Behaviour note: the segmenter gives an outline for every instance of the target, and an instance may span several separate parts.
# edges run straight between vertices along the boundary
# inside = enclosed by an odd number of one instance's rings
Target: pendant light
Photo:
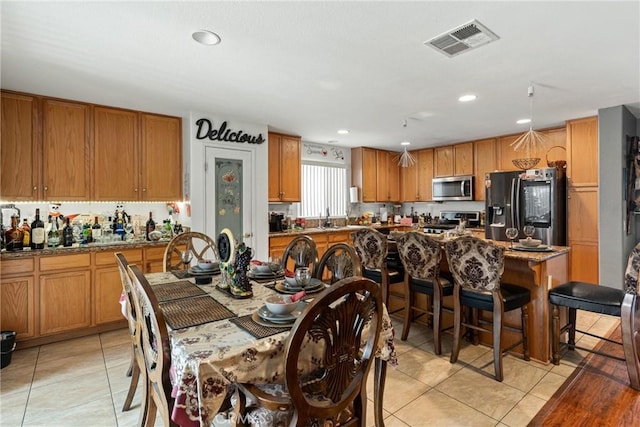
[[[415,157],[409,152],[408,152],[407,148],[410,144],[409,140],[408,142],[406,127],[407,129],[407,120],[404,120],[403,124],[405,140],[401,144],[404,148],[403,152],[399,155],[398,162],[398,166],[405,168],[412,166],[416,163]]]
[[[524,152],[527,156],[524,158],[513,159],[512,161],[515,166],[523,170],[530,169],[536,166],[541,159],[531,157],[532,151],[540,152],[545,146],[546,140],[546,136],[539,132],[533,130],[533,104],[534,88],[533,83],[529,83],[527,95],[528,94],[530,105],[530,125],[529,130],[515,140],[509,145],[517,152]]]

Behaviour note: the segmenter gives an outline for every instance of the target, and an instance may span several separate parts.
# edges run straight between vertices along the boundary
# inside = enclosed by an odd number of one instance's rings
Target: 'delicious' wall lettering
[[[227,121],[222,122],[222,123],[218,129],[213,129],[213,125],[210,120],[202,118],[196,121],[197,129],[196,138],[200,140],[207,138],[212,141],[223,141],[240,143],[261,144],[265,142],[265,140],[261,133],[255,136],[245,133],[241,130],[237,130],[227,129]]]

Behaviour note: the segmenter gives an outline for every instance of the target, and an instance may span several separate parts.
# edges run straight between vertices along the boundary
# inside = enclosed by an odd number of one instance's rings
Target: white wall
[[[183,122],[183,141],[185,145],[184,186],[185,202],[191,206],[191,226],[194,231],[205,231],[205,216],[214,214],[206,211],[205,204],[205,147],[215,147],[248,150],[254,152],[255,163],[253,167],[253,199],[251,208],[253,213],[251,230],[254,234],[256,243],[254,248],[255,258],[262,259],[268,259],[268,219],[266,213],[268,209],[268,129],[266,124],[247,123],[230,116],[222,114],[191,112]],[[211,121],[214,129],[218,129],[221,123],[226,121],[229,129],[242,130],[248,134],[256,136],[260,133],[266,141],[261,144],[254,144],[219,141],[212,141],[208,139],[196,139],[197,130],[196,121],[204,117]],[[241,235],[235,238],[241,241]]]

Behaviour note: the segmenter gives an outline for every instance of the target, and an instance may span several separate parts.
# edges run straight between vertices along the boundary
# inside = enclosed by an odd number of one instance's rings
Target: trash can
[[[0,334],[1,338],[0,342],[1,358],[0,365],[0,369],[4,368],[10,364],[13,351],[15,350],[15,345],[16,331],[1,331]]]

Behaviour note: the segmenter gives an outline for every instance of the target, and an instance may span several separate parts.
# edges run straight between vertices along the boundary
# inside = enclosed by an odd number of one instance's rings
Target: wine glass
[[[181,252],[180,257],[181,260],[184,265],[184,269],[188,271],[188,266],[192,260],[193,256],[191,252],[191,251],[186,250]]]
[[[531,239],[533,236],[535,232],[535,227],[531,225],[527,225],[523,227],[523,232],[527,238]]]
[[[311,280],[311,273],[309,268],[307,267],[300,267],[295,269],[295,278],[296,282],[300,288],[305,289],[309,284]]]
[[[510,239],[511,243],[511,249],[513,249],[513,240],[517,238],[518,234],[518,229],[516,228],[510,227],[505,230],[506,237]]]

